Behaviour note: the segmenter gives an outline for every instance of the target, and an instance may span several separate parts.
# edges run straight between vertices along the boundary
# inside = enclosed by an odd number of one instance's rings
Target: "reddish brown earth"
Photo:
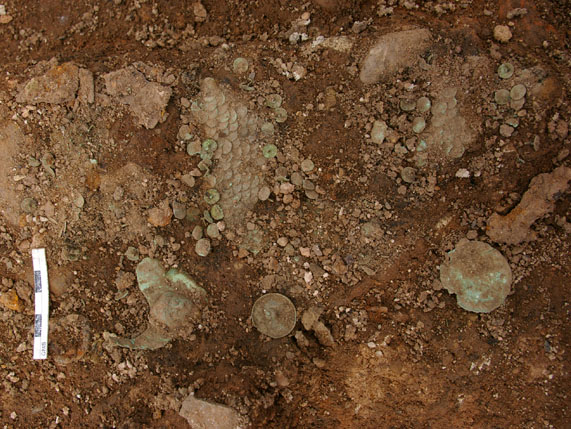
[[[178,413],[182,400],[192,391],[196,397],[235,408],[254,428],[568,428],[570,322],[569,192],[555,195],[554,209],[533,224],[536,239],[516,245],[493,243],[486,234],[486,222],[493,213],[506,214],[516,206],[535,176],[569,164],[571,108],[568,105],[571,77],[569,2],[547,0],[456,1],[456,2],[314,0],[314,1],[203,1],[208,18],[196,22],[192,3],[178,0],[2,1],[11,21],[0,24],[0,131],[6,124],[18,124],[21,134],[0,133],[0,421],[3,428],[172,428],[190,426]],[[148,224],[148,209],[178,200],[186,206],[204,208],[203,191],[209,187],[197,176],[195,186],[187,188],[181,177],[197,167],[199,159],[188,155],[178,131],[191,110],[185,107],[181,97],[192,101],[199,95],[201,79],[213,77],[266,120],[273,113],[265,106],[265,95],[279,92],[289,119],[276,125],[275,142],[280,154],[267,163],[266,181],[273,192],[267,201],[259,201],[235,230],[224,232],[205,259],[194,252],[193,228],[203,219],[170,219],[165,227]],[[179,266],[208,291],[209,304],[193,333],[153,352],[114,348],[104,343],[103,332],[132,336],[144,330],[150,308],[132,279],[121,286],[117,273],[135,273],[136,262],[128,260],[124,254],[131,245],[141,253],[161,260],[165,267]],[[438,267],[461,238],[486,240],[506,256],[514,276],[512,290],[503,306],[487,314],[468,313],[440,286]],[[408,119],[399,109],[399,98],[429,94],[430,98],[444,87],[458,87],[459,110],[475,136],[461,159],[441,160],[417,168],[407,147]],[[109,101],[101,76],[140,61],[157,70],[156,78],[174,91],[165,112],[169,116],[150,131],[123,105]],[[360,63],[379,35],[414,27],[428,28],[432,34],[431,48],[421,55],[428,65],[424,72],[414,65],[376,84],[365,85],[359,80]],[[315,305],[324,309],[320,318],[336,341],[332,347],[322,345],[299,321],[291,335],[276,340],[263,335],[251,324],[250,307],[263,292],[279,292],[291,298],[299,313]],[[95,103],[31,104],[15,102],[23,84],[54,65],[71,62],[95,74]],[[52,287],[50,349],[47,361],[34,361],[32,358],[33,280],[30,248],[46,247]],[[524,109],[510,138],[499,133],[507,113],[494,104],[494,92],[506,84],[495,73],[499,64],[509,60],[529,89]],[[310,157],[316,169],[304,176],[317,185],[318,199],[309,198],[299,185],[288,201],[273,172],[285,168],[288,176]],[[316,37],[347,36],[354,40],[350,51],[320,48],[304,54]],[[394,140],[382,145],[371,143],[369,133],[375,120],[384,120],[396,131]],[[287,41],[293,21],[310,12],[311,22],[304,28],[309,38],[296,44]],[[241,249],[240,242],[253,227],[265,233],[260,253]],[[282,74],[276,59],[303,65],[307,73],[299,82]],[[246,57],[255,74],[250,80],[233,72],[234,58]],[[510,24],[513,37],[507,44],[492,39],[496,24]],[[30,162],[51,152],[55,174]],[[364,223],[374,220],[382,230],[379,236],[363,237]],[[19,202],[27,196],[38,202],[36,213],[23,213]],[[399,176],[406,165],[416,167],[416,179],[411,184]],[[512,18],[506,16],[515,8],[527,8],[527,15]],[[350,30],[356,21],[370,21],[361,33]],[[394,5],[392,14],[379,16],[379,7]],[[468,179],[455,174],[464,167],[472,173]],[[64,316],[79,315],[63,327]],[[200,138],[200,128],[191,124],[191,132]],[[288,246],[278,245],[278,237],[288,238]]]

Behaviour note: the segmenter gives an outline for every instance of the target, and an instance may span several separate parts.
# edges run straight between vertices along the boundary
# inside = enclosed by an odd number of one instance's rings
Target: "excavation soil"
[[[179,412],[188,395],[233,409],[251,428],[563,428],[569,425],[569,317],[570,275],[568,182],[559,182],[554,194],[533,196],[544,209],[518,244],[495,242],[487,233],[488,219],[515,211],[534,177],[569,165],[570,63],[569,3],[543,0],[457,1],[203,1],[202,6],[184,1],[107,0],[71,1],[4,0],[0,24],[0,421],[4,428],[190,428]],[[211,220],[204,197],[222,160],[206,166],[199,155],[189,155],[187,144],[211,137],[193,107],[205,78],[213,78],[225,97],[273,126],[273,133],[254,130],[245,150],[260,150],[273,143],[278,153],[245,172],[260,179],[258,200],[221,220],[198,255],[195,248]],[[110,334],[132,339],[148,327],[149,307],[135,280],[137,263],[148,256],[189,274],[208,294],[201,316],[157,350],[132,350],[107,343]],[[453,247],[463,238],[488,242],[507,258],[514,278],[506,303],[490,313],[467,313],[440,284],[439,266]],[[51,291],[48,360],[32,360],[34,305],[31,248],[46,247]],[[255,329],[250,318],[253,302],[269,291],[287,296],[297,308],[297,324],[290,334],[274,340]],[[365,83],[359,77],[367,54],[382,36],[403,31],[384,40],[406,41],[409,33],[423,40],[389,63],[395,69],[372,71]],[[445,122],[405,104],[426,96],[453,115]],[[500,101],[495,92],[520,84],[528,89],[523,100]],[[501,79],[496,71],[503,62],[514,66],[513,77]],[[512,39],[493,38],[496,25],[506,25]],[[414,132],[410,126],[419,115],[427,123],[426,131]],[[449,136],[452,152],[437,147],[439,135]],[[374,122],[387,136],[370,138]],[[288,119],[274,104],[279,94]]]

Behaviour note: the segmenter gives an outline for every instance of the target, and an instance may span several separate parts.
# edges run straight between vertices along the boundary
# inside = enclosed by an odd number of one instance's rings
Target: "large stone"
[[[54,67],[47,71],[44,75],[30,79],[25,85],[16,98],[16,102],[32,104],[42,103],[59,104],[69,102],[74,100],[79,87],[79,70],[77,66],[69,62]]]
[[[372,48],[364,60],[361,67],[360,80],[366,84],[372,84],[395,73],[401,68],[414,64],[417,56],[429,46],[430,40],[430,32],[426,29],[416,29],[386,34],[382,36]]]
[[[533,241],[537,235],[531,228],[534,222],[554,210],[556,200],[562,196],[568,190],[571,179],[571,168],[564,166],[560,166],[551,173],[540,174],[531,180],[529,188],[523,196],[519,204],[505,216],[495,213],[489,218],[487,228],[487,235],[495,242],[505,243],[514,245],[526,241]]]
[[[239,429],[245,427],[240,416],[236,411],[229,407],[197,399],[192,393],[185,399],[179,412],[182,417],[185,418],[193,429]]]
[[[138,118],[140,124],[149,129],[153,128],[160,122],[164,122],[167,116],[166,107],[172,94],[172,88],[153,82],[149,82],[142,73],[137,70],[132,65],[131,66],[103,75],[106,87],[106,92],[110,95],[117,98],[121,103],[128,105],[133,114]]]

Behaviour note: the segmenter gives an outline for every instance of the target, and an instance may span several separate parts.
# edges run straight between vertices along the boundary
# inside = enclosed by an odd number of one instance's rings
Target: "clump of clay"
[[[330,331],[323,322],[319,321],[319,318],[323,311],[323,309],[318,307],[313,306],[304,311],[302,318],[302,324],[304,328],[308,331],[312,329],[314,333],[320,344],[327,347],[331,347],[335,345],[335,341]]]
[[[166,107],[171,96],[172,92],[171,88],[155,82],[148,82],[144,75],[133,66],[128,67],[103,75],[106,92],[110,95],[117,98],[119,102],[128,105],[133,114],[138,118],[140,124],[149,129],[153,128],[160,122],[164,122],[167,117]]]
[[[137,265],[136,272],[139,288],[149,303],[150,309],[150,315],[148,327],[143,333],[133,339],[117,337],[113,334],[105,333],[105,339],[113,345],[135,349],[148,349],[153,350],[166,345],[173,337],[189,335],[192,331],[192,326],[200,317],[202,308],[206,305],[206,291],[200,287],[187,275],[175,269],[165,272],[159,261],[149,258],[145,258]]]
[[[45,103],[56,104],[68,102],[74,100],[79,87],[79,68],[72,63],[68,62],[54,67],[47,71],[44,75],[30,79],[25,85],[15,99],[20,103],[32,103],[30,104]]]
[[[530,241],[536,239],[536,233],[530,228],[534,222],[554,209],[554,203],[569,187],[569,181],[571,181],[571,168],[560,166],[551,173],[540,174],[531,180],[529,188],[523,196],[520,202],[511,212],[504,216],[495,213],[488,219],[487,234],[493,241],[511,244],[516,244],[526,241]]]
[[[239,429],[247,426],[247,420],[233,409],[224,405],[213,403],[198,399],[192,392],[184,401],[179,412],[180,416],[188,421],[192,428],[201,429],[215,428],[220,429]]]
[[[410,30],[391,33],[382,36],[372,48],[363,62],[361,67],[360,80],[366,84],[371,84],[388,77],[396,72],[401,68],[414,64],[417,56],[430,45],[430,32],[426,29],[415,29]]]
[[[440,279],[444,288],[457,295],[457,302],[460,307],[469,311],[481,313],[489,313],[503,304],[509,292],[512,279],[512,274],[508,263],[504,256],[497,250],[485,243],[477,241],[470,241],[464,239],[457,244],[456,248],[448,253],[447,260],[440,266]]]

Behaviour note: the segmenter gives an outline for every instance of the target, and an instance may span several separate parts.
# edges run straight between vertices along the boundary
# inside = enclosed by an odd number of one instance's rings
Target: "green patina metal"
[[[512,274],[508,263],[504,256],[497,250],[485,243],[477,241],[461,240],[455,249],[449,252],[446,260],[441,267],[441,281],[444,288],[457,295],[457,302],[460,307],[466,310],[476,312],[490,312],[503,304],[509,292],[512,279]]]
[[[159,261],[149,258],[145,258],[137,265],[136,274],[139,288],[148,302],[150,309],[150,316],[147,328],[143,333],[134,338],[121,338],[109,333],[106,337],[108,341],[117,346],[138,349],[152,350],[162,347],[172,340],[181,330],[192,331],[192,322],[200,317],[200,310],[206,303],[206,291],[185,273],[176,269],[171,269],[166,273]]]

